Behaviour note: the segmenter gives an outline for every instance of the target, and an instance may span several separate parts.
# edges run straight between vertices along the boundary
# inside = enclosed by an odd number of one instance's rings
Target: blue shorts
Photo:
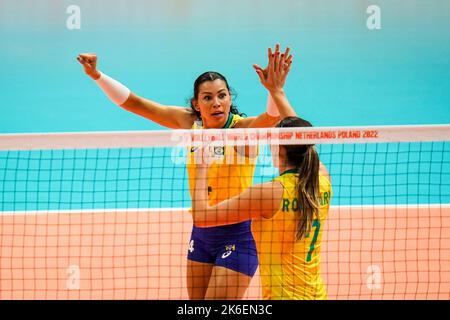
[[[258,264],[258,259],[256,245],[251,230],[251,221],[246,221],[236,224],[215,227],[201,228],[194,226],[193,227],[188,250],[188,260],[205,263],[212,264],[226,268],[252,277],[256,271]]]

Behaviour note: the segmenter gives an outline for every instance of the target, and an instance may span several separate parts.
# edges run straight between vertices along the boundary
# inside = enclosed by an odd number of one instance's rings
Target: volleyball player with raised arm
[[[328,171],[320,162],[314,145],[280,145],[277,154],[272,153],[274,164],[281,174],[270,182],[252,186],[234,197],[215,205],[210,205],[207,200],[207,173],[209,160],[197,165],[196,182],[193,197],[193,214],[194,224],[200,227],[227,225],[253,218],[252,227],[258,251],[263,299],[327,299],[326,287],[322,280],[320,269],[320,257],[323,229],[328,213],[332,189]],[[276,127],[311,127],[308,121],[298,118],[290,105],[282,88],[284,74],[282,59],[273,56],[270,60],[267,75],[260,68],[255,67],[262,83],[270,92],[276,103],[283,118]]]
[[[138,96],[122,84],[97,70],[97,58],[95,54],[80,54],[76,59],[83,65],[85,73],[95,80],[108,97],[115,103],[123,108],[169,128],[178,129],[191,129],[269,127],[274,126],[280,118],[276,105],[269,99],[267,111],[256,117],[243,118],[232,103],[229,85],[224,77],[216,72],[205,72],[197,78],[194,84],[194,95],[191,101],[191,108],[164,105]],[[191,299],[240,299],[244,294],[258,266],[258,262],[255,243],[251,231],[251,220],[237,222],[230,226],[201,228],[194,225],[188,249],[187,278],[188,293]],[[231,163],[214,164],[208,170],[209,205],[215,205],[242,192],[252,184],[257,154],[252,154],[248,148],[243,151],[233,148],[224,147],[222,151],[225,159],[232,159]],[[287,76],[292,60],[288,49],[281,55],[278,44],[274,54],[269,49],[269,56],[283,56],[284,62],[283,69]],[[192,161],[188,161],[188,172],[191,191],[193,191],[195,175],[195,168]],[[269,71],[256,66],[263,76]],[[192,148],[187,160],[193,157],[196,148]],[[236,161],[239,156],[246,158],[243,162]],[[229,248],[233,248],[229,254]]]

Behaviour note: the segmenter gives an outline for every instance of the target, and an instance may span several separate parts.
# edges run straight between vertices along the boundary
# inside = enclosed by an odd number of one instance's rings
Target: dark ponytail
[[[295,166],[299,176],[298,177],[297,186],[299,206],[299,219],[296,236],[297,240],[304,238],[310,232],[314,218],[318,215],[320,191],[319,184],[319,174],[320,162],[318,154],[314,145],[284,145],[288,163]],[[280,122],[276,127],[312,127],[311,123],[298,117],[287,117]]]

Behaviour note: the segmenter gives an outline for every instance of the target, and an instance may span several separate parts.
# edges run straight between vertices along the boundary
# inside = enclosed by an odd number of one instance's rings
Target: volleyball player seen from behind
[[[320,257],[323,228],[327,217],[332,190],[328,171],[320,161],[314,145],[280,145],[278,149],[273,147],[272,154],[274,165],[278,168],[280,175],[270,182],[251,186],[240,194],[213,206],[207,202],[207,184],[206,180],[210,158],[197,165],[196,180],[193,197],[193,214],[194,224],[200,227],[226,225],[253,219],[252,228],[257,246],[263,295],[263,299],[326,299],[327,295],[320,271]],[[288,101],[282,87],[284,72],[279,57],[269,57],[269,65],[267,75],[257,69],[261,82],[270,92],[282,115],[286,116],[276,127],[311,127],[308,121],[298,118]]]

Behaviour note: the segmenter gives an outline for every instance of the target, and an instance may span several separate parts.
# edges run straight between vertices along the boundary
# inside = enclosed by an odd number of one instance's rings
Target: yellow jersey
[[[211,165],[208,171],[208,193],[209,205],[213,206],[234,196],[239,194],[252,185],[254,173],[257,157],[250,158],[240,154],[236,151],[234,146],[214,147],[214,154],[216,159]],[[187,167],[191,197],[195,186],[195,163],[194,154],[195,148],[189,148],[188,155]],[[224,128],[233,128],[243,118],[238,115],[230,113]],[[191,129],[201,129],[202,125],[195,122]]]
[[[327,217],[332,190],[330,181],[324,175],[319,175],[320,193],[321,197],[319,201],[320,205],[318,216],[313,221],[311,230],[302,240],[296,240],[296,234],[299,218],[298,207],[297,184],[298,174],[293,170],[289,170],[273,180],[280,182],[284,188],[283,197],[280,208],[271,219],[259,218],[252,221],[252,230],[256,243],[258,253],[263,299],[327,299],[326,287],[321,277],[320,261],[323,227]]]

